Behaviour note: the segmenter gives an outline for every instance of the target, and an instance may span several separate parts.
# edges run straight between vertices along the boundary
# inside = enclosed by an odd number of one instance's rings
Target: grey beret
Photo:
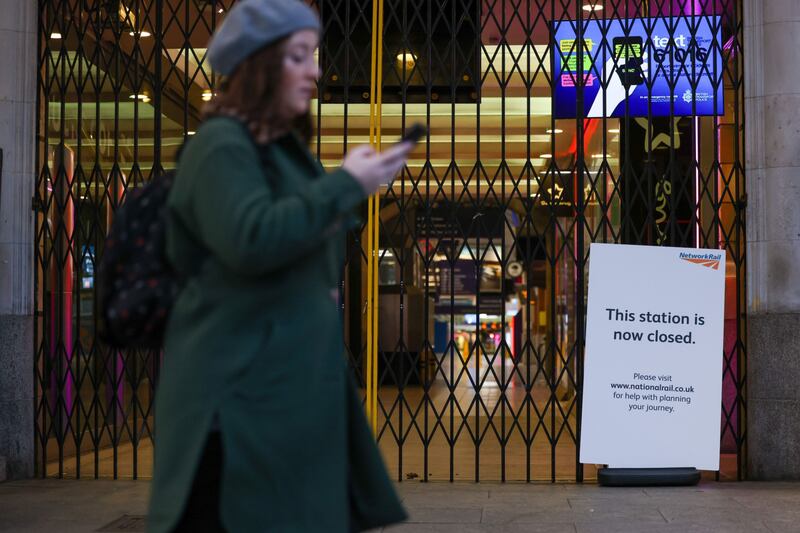
[[[320,30],[320,22],[315,12],[306,4],[298,0],[239,0],[228,13],[223,22],[212,37],[208,47],[208,58],[213,69],[220,74],[227,76],[233,73],[240,63],[256,51],[296,31],[305,29]]]

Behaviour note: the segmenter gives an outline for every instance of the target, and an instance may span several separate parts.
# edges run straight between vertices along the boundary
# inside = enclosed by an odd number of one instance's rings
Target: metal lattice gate
[[[336,167],[348,145],[393,142],[411,123],[424,122],[430,131],[397,181],[363,208],[364,226],[351,234],[341,287],[346,346],[351,365],[364,387],[365,404],[389,468],[397,479],[454,480],[588,480],[595,469],[578,463],[587,261],[591,241],[724,248],[728,253],[726,295],[721,478],[743,478],[745,435],[744,192],[741,0],[321,0],[316,3],[323,20],[314,148],[325,167]],[[176,148],[198,128],[203,104],[213,98],[219,82],[206,63],[204,44],[234,2],[213,0],[40,0],[39,100],[36,259],[36,443],[40,476],[148,477],[151,472],[152,401],[161,354],[112,351],[97,339],[94,270],[108,225],[127,192],[173,164]]]

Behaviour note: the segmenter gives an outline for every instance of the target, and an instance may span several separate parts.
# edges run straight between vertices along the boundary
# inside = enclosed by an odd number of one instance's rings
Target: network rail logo
[[[697,254],[681,252],[679,255],[679,259],[715,270],[718,270],[722,259],[722,254],[715,254],[709,253]]]

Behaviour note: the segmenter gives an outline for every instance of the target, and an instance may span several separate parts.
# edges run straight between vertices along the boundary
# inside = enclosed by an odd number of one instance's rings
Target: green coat
[[[331,291],[337,287],[343,262],[344,236],[350,213],[365,197],[361,186],[343,169],[326,174],[294,134],[257,149],[242,126],[229,118],[214,118],[204,124],[182,153],[175,182],[168,201],[167,256],[187,281],[171,313],[166,335],[164,359],[156,397],[154,476],[148,527],[153,532],[169,532],[181,516],[206,439],[216,415],[223,443],[222,520],[228,532],[338,532],[357,531],[403,520],[405,516],[368,427],[345,361],[340,316]]]

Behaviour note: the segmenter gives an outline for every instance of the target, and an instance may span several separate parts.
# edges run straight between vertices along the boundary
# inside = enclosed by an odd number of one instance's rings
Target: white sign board
[[[721,250],[603,244],[591,244],[590,259],[580,458],[581,462],[628,468],[693,467],[706,470],[719,470],[723,352],[725,252]]]

